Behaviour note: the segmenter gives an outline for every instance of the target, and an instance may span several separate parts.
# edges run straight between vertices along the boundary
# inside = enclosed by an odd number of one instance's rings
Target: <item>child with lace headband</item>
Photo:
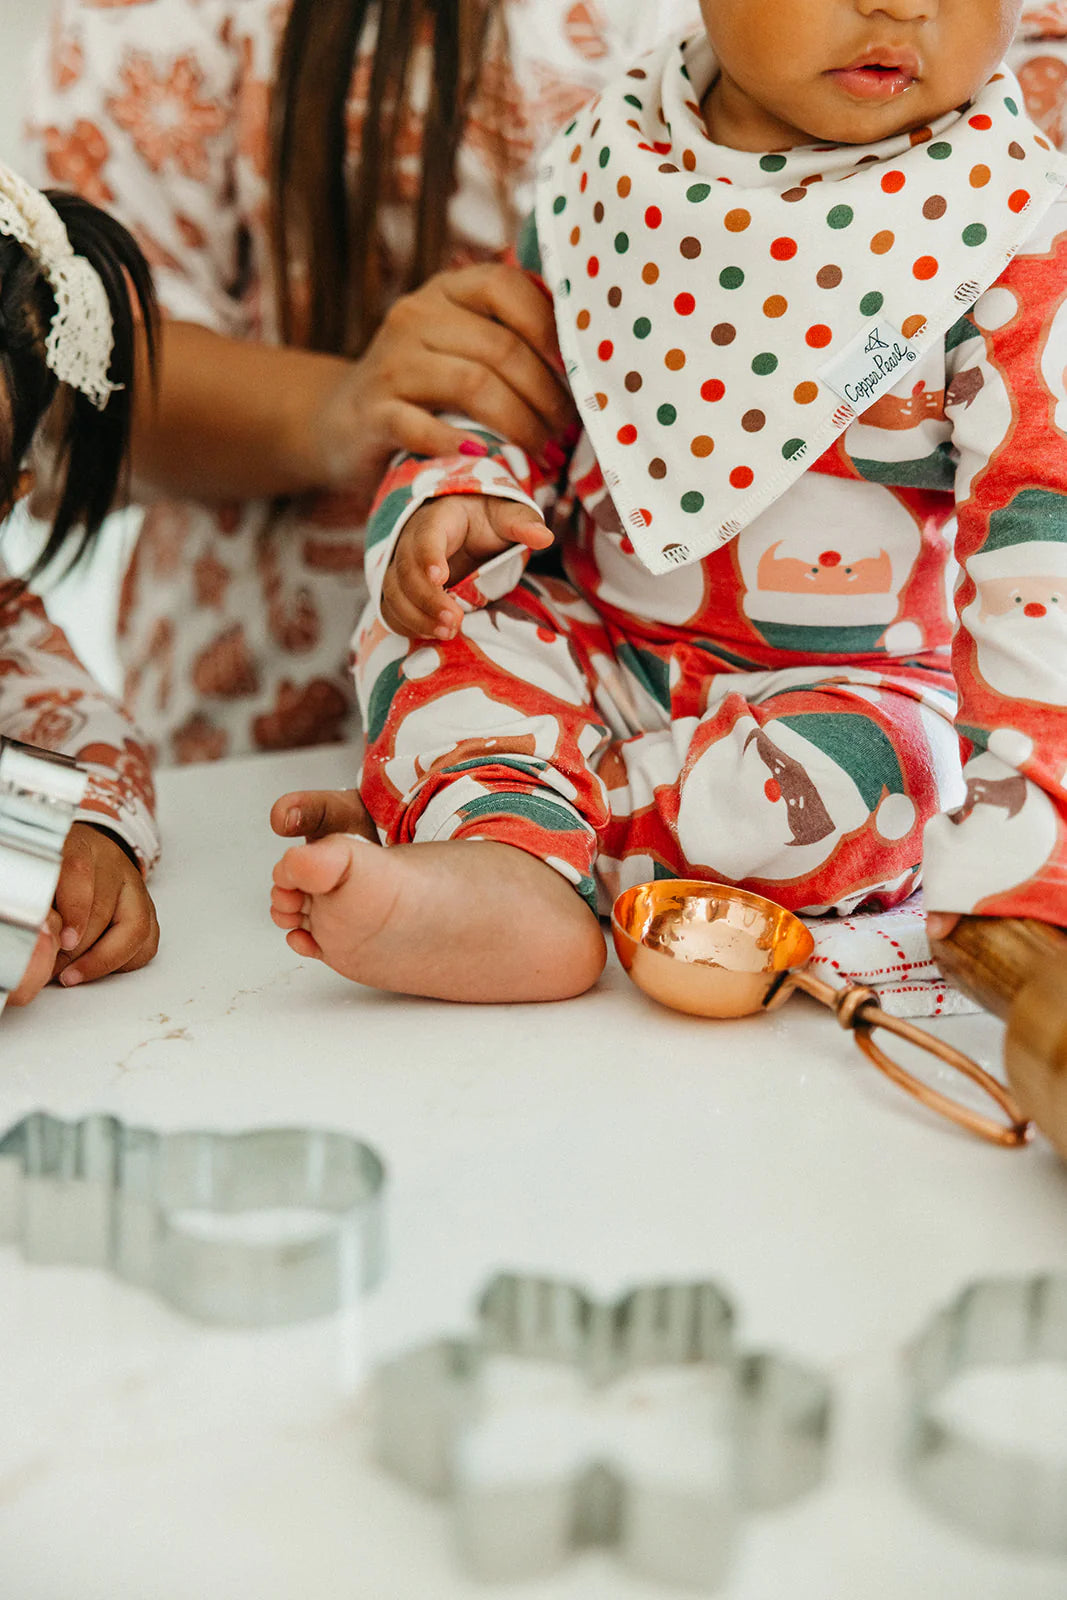
[[[385,850],[336,836],[290,850],[275,870],[274,918],[295,950],[378,987],[480,1002],[565,998],[595,982],[605,956],[598,916],[620,889],[659,876],[688,876],[740,884],[806,913],[896,905],[924,881],[931,912],[1067,920],[1067,162],[1030,120],[1004,57],[1021,17],[1017,0],[703,0],[704,34],[655,49],[581,113],[550,150],[521,258],[547,282],[584,432],[561,441],[547,474],[506,441],[484,434],[484,457],[400,461],[383,487],[367,539],[372,606],[357,635],[356,672],[369,738],[360,796]],[[529,556],[556,542],[562,571],[538,573]]]
[[[44,501],[54,508],[48,537],[34,570],[39,571],[62,553],[77,560],[92,546],[122,484],[127,459],[138,325],[146,330],[150,356],[154,346],[155,302],[147,266],[128,233],[100,210],[77,197],[40,194],[0,164],[0,519],[38,483]],[[76,758],[90,773],[89,787],[68,839],[53,909],[13,1003],[26,1003],[54,976],[66,987],[144,965],[155,953],[159,932],[144,877],[159,852],[148,758],[130,721],[88,676],[25,583],[0,573],[0,735]]]

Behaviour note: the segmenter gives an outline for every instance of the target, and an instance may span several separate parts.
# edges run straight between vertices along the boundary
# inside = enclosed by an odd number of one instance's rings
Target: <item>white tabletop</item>
[[[0,1128],[39,1106],[71,1118],[99,1108],[159,1129],[299,1124],[352,1130],[376,1145],[389,1163],[390,1274],[360,1315],[256,1334],[202,1329],[141,1292],[84,1269],[28,1267],[12,1250],[0,1251],[0,1595],[6,1600],[321,1600],[669,1599],[591,1554],[550,1582],[499,1592],[466,1582],[452,1558],[446,1513],[383,1476],[370,1459],[364,1380],[372,1360],[429,1335],[467,1328],[473,1299],[491,1271],[506,1266],[575,1279],[608,1296],[638,1281],[714,1277],[736,1298],[746,1347],[776,1346],[824,1367],[838,1387],[838,1426],[828,1486],[788,1512],[751,1521],[728,1600],[987,1600],[1063,1600],[1067,1566],[1001,1554],[945,1529],[900,1487],[894,1465],[899,1350],[939,1306],[975,1275],[1067,1268],[1067,1171],[1043,1144],[1023,1154],[996,1151],[933,1120],[880,1080],[826,1015],[802,998],[778,1015],[732,1024],[699,1023],[653,1007],[613,965],[595,993],[558,1007],[458,1008],[373,994],[292,956],[267,916],[270,867],[278,852],[265,822],[269,802],[287,787],[351,782],[352,755],[333,750],[166,773],[160,785],[167,854],[155,884],[164,944],[150,969],[79,991],[49,991],[27,1012],[2,1018]],[[998,1025],[976,1017],[938,1026],[988,1064],[999,1060]]]

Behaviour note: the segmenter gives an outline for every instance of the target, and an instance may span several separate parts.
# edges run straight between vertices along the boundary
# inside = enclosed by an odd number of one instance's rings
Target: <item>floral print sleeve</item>
[[[88,674],[72,651],[63,632],[50,622],[39,599],[28,591],[12,594],[9,589],[6,597],[0,591],[0,734],[77,758],[92,775],[79,819],[104,827],[127,845],[146,874],[159,858],[159,837],[154,813],[155,795],[148,755],[131,720]],[[0,583],[8,585],[7,575],[0,570]]]
[[[1067,204],[1061,202],[1036,237],[951,335],[947,402],[957,460],[958,527],[956,550],[961,575],[955,598],[959,624],[953,654],[968,797],[962,810],[935,818],[926,829],[926,901],[932,909],[1067,922],[1067,407]]]
[[[219,0],[131,0],[103,5],[97,0],[59,0],[32,85],[27,143],[37,157],[32,177],[39,183],[71,188],[115,213],[133,231],[154,269],[163,305],[173,317],[198,322],[235,337],[246,333],[237,288],[241,273],[242,231],[232,174],[242,129],[233,106],[239,64],[229,17],[232,6]]]

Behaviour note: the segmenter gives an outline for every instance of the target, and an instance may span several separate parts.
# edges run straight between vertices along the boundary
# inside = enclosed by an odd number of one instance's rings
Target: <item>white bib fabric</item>
[[[997,73],[973,104],[921,130],[870,146],[808,146],[762,156],[716,145],[707,134],[699,104],[717,72],[710,48],[702,39],[661,46],[591,104],[551,146],[541,172],[536,215],[545,276],[556,297],[561,350],[606,482],[639,558],[653,574],[702,559],[735,536],[782,494],[877,397],[894,387],[993,282],[1067,185],[1067,161],[1025,116],[1021,92],[1007,68]]]

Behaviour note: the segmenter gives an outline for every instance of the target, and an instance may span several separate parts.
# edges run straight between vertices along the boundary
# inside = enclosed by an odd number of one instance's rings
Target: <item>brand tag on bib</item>
[[[820,374],[822,381],[860,415],[883,394],[901,381],[910,366],[920,358],[916,341],[909,340],[888,321],[875,321],[860,332]]]

